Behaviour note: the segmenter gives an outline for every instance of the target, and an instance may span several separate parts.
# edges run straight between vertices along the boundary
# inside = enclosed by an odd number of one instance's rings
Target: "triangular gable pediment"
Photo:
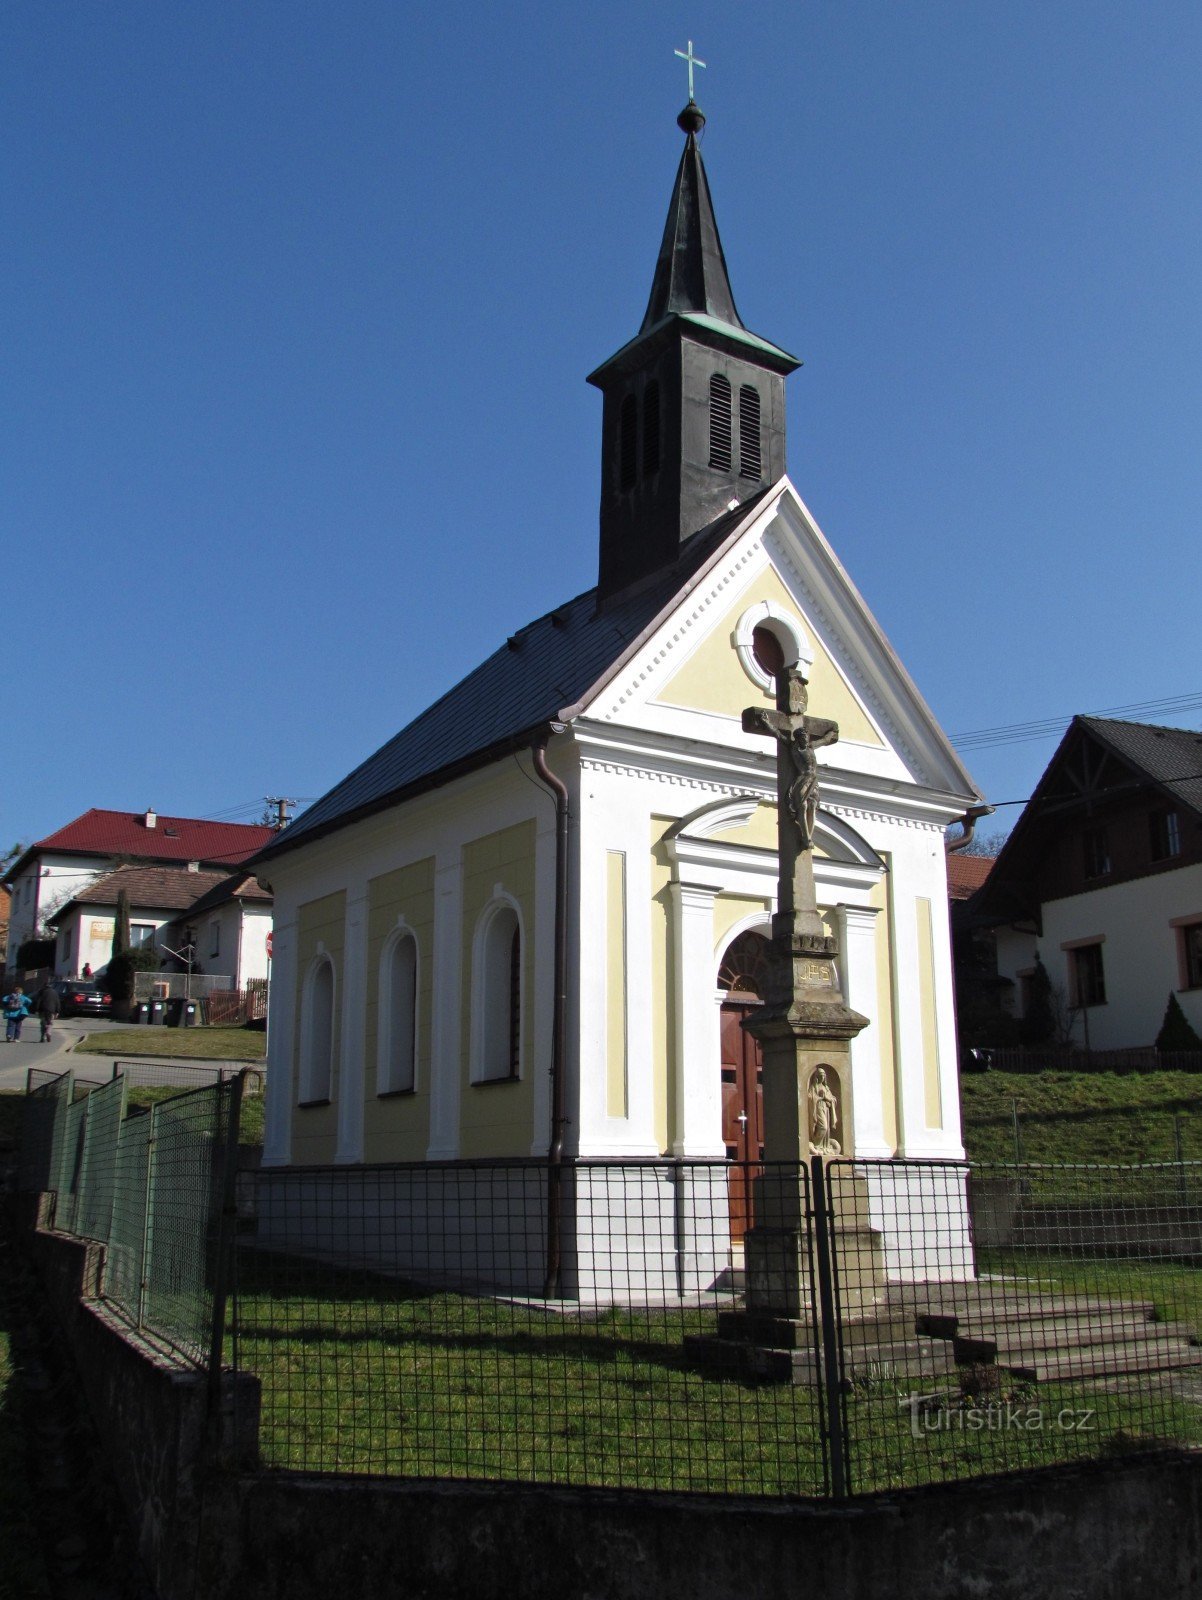
[[[788,480],[774,493],[668,610],[621,665],[574,713],[594,721],[745,750],[763,750],[763,743],[741,729],[743,707],[772,702],[766,682],[756,682],[749,645],[752,626],[759,615],[790,619],[809,656],[810,712],[840,722],[840,743],[823,753],[827,764],[912,783],[971,801],[977,797],[975,786],[838,559]]]

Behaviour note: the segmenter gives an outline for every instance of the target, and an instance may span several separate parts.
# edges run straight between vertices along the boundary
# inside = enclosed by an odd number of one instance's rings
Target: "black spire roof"
[[[639,333],[645,333],[672,313],[700,313],[739,329],[745,329],[734,302],[705,170],[696,136],[706,119],[692,100],[676,120],[687,136],[675,182],[647,309]]]

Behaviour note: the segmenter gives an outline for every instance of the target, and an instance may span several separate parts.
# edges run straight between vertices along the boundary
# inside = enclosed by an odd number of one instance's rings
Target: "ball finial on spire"
[[[706,119],[694,100],[690,100],[686,106],[677,117],[677,123],[683,132],[689,135],[697,135],[705,124]]]

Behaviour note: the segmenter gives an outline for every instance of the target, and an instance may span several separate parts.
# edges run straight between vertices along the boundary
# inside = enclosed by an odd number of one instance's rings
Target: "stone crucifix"
[[[776,673],[776,708],[750,707],[743,711],[742,724],[744,731],[777,739],[779,846],[778,932],[787,935],[820,933],[812,857],[819,791],[816,749],[836,743],[840,734],[836,721],[807,716],[808,696],[806,683],[795,665]]]

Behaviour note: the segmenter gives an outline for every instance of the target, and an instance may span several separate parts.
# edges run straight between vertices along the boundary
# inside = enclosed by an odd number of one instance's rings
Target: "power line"
[[[974,730],[951,736],[951,742],[960,750],[978,749],[1061,735],[1071,720],[1071,715]],[[1202,710],[1202,691],[1103,709],[1083,714],[1102,718],[1139,716],[1134,720],[1144,720],[1151,715],[1175,714],[1193,710]]]

